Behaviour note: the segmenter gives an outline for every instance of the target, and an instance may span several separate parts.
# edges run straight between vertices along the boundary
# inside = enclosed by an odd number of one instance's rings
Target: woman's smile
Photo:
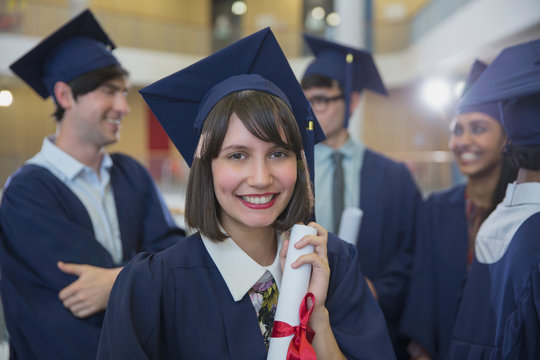
[[[272,207],[275,203],[276,198],[280,193],[274,193],[272,194],[250,195],[244,195],[238,196],[241,200],[248,208],[253,209],[266,209]]]

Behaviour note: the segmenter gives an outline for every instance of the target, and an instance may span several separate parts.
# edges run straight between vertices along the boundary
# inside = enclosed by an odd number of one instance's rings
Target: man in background
[[[40,151],[7,180],[0,209],[0,218],[3,234],[1,243],[0,260],[2,274],[1,289],[10,341],[11,357],[25,359],[95,359],[104,313],[112,286],[123,265],[141,250],[158,251],[181,239],[184,234],[174,223],[149,173],[132,158],[121,154],[108,154],[105,148],[118,140],[121,123],[129,108],[126,98],[129,87],[128,74],[112,53],[114,45],[90,11],[86,10],[41,42],[12,65],[11,69],[43,98],[52,97],[56,107],[54,115],[57,125],[56,134],[45,138]]]
[[[305,34],[305,39],[315,57],[305,72],[301,84],[327,139],[315,147],[315,192],[316,196],[315,211],[317,221],[328,230],[339,234],[341,216],[345,208],[359,208],[362,212],[361,225],[355,240],[363,273],[385,316],[398,358],[406,358],[408,340],[398,333],[398,325],[407,292],[412,266],[413,239],[416,208],[421,198],[415,182],[405,165],[394,161],[366,147],[360,142],[352,139],[347,128],[351,116],[360,103],[362,89],[369,89],[383,95],[387,93],[370,53],[310,36]]]

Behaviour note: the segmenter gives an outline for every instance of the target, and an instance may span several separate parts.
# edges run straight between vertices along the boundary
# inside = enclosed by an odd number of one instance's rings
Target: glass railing
[[[185,24],[173,20],[156,17],[92,9],[99,21],[113,40],[118,46],[199,55],[205,55],[211,52],[211,31],[209,26],[194,24],[196,23]],[[31,1],[0,1],[0,32],[42,37],[52,32],[80,11],[80,9],[73,9],[66,5],[48,4]],[[8,3],[13,3],[9,7]]]
[[[205,56],[229,44],[250,33],[261,29],[257,25],[241,26],[236,37],[232,36],[224,38],[218,30],[214,31],[212,25],[211,14],[194,14],[199,17],[193,21],[184,21],[161,15],[149,14],[142,15],[142,12],[127,12],[91,7],[95,15],[117,46],[161,51],[191,55]],[[71,5],[34,1],[10,0],[0,1],[0,33],[9,33],[40,37],[46,36],[84,9],[84,5],[75,9]],[[302,27],[291,24],[284,26],[277,20],[277,25],[272,27],[286,55],[290,57],[296,57],[301,55],[302,45]]]

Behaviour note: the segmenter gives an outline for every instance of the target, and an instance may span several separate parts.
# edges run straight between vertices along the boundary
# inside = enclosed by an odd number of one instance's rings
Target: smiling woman
[[[313,197],[309,169],[313,166],[313,143],[322,139],[322,132],[296,79],[271,31],[266,28],[187,68],[140,90],[152,110],[191,167],[187,190],[186,221],[197,233],[155,256],[141,256],[129,264],[120,276],[111,295],[98,355],[102,359],[163,358],[188,359],[266,359],[289,241],[288,232],[293,225],[310,221],[313,210]],[[304,236],[295,246],[297,250],[312,246],[315,250],[301,256],[289,266],[295,269],[307,264],[312,268],[307,291],[311,293],[309,326],[316,334],[310,346],[320,358],[394,359],[382,313],[370,293],[360,269],[355,247],[329,233],[315,222],[308,222],[316,233]]]
[[[233,114],[230,118],[228,130],[218,157],[212,161],[212,172],[214,176],[214,187],[217,200],[223,210],[220,215],[220,222],[229,234],[243,232],[242,227],[258,227],[271,226],[278,217],[285,209],[291,198],[296,181],[297,162],[295,154],[282,147],[259,139],[248,131],[237,115]],[[306,212],[304,222],[308,220],[310,206],[305,206]],[[292,227],[287,225],[284,230]],[[238,227],[235,231],[231,227]]]
[[[517,169],[511,165],[504,151],[507,140],[507,136],[500,122],[499,107],[497,102],[466,107],[461,106],[450,127],[449,148],[453,153],[460,172],[467,177],[467,182],[432,194],[426,201],[419,214],[414,268],[409,296],[402,321],[402,328],[414,341],[411,347],[411,355],[416,356],[423,353],[434,358],[442,358],[449,344],[457,309],[459,295],[473,259],[476,235],[480,226],[503,198],[507,184],[516,179]],[[472,67],[465,89],[469,88],[485,69],[487,65],[477,61]]]
[[[450,129],[450,133],[449,148],[454,154],[458,166],[461,173],[471,179],[477,179],[483,177],[490,179],[497,179],[502,167],[503,155],[503,151],[507,138],[500,122],[492,116],[485,113],[476,111],[459,114],[452,123]]]
[[[280,230],[288,230],[295,222],[307,222],[311,214],[313,199],[306,166],[302,157],[301,138],[296,120],[284,101],[275,96],[258,91],[248,90],[228,95],[218,102],[209,114],[202,131],[204,140],[200,146],[200,151],[195,157],[191,171],[190,183],[194,190],[187,193],[186,206],[189,210],[186,217],[187,224],[213,239],[223,239],[227,237],[220,228],[219,220],[223,221],[225,200],[225,193],[229,192],[230,204],[241,204],[241,214],[254,207],[246,201],[242,202],[237,196],[258,195],[272,192],[272,203],[277,205],[255,213],[258,217],[271,211],[274,217],[270,223]],[[212,195],[206,202],[203,194],[212,188],[217,198],[217,204]],[[223,190],[224,185],[234,186],[236,189]]]

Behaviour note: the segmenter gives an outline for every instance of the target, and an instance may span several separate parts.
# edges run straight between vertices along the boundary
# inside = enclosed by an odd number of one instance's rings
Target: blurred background
[[[391,96],[383,97],[366,91],[362,106],[351,125],[353,134],[367,145],[395,159],[403,161],[409,166],[424,194],[446,187],[462,180],[454,167],[452,157],[447,148],[448,127],[466,75],[475,58],[489,63],[503,47],[540,37],[540,0],[243,0],[0,0],[0,184],[4,184],[10,174],[40,149],[43,137],[54,132],[53,105],[49,100],[44,101],[10,72],[8,66],[43,38],[84,9],[90,7],[119,48],[114,52],[130,72],[133,87],[128,97],[132,111],[123,122],[120,142],[109,150],[129,153],[147,166],[165,194],[170,207],[181,216],[183,205],[183,194],[188,168],[137,92],[139,88],[180,69],[241,38],[267,26],[272,28],[299,78],[310,60],[310,55],[302,39],[303,31],[371,51]]]
[[[297,76],[301,77],[311,58],[301,36],[305,32],[371,51],[391,96],[383,97],[364,91],[364,100],[351,125],[353,135],[370,147],[408,165],[424,195],[462,181],[447,147],[449,126],[467,74],[475,58],[488,63],[505,47],[540,37],[540,0],[181,0],[0,0],[0,184],[4,184],[9,175],[40,149],[43,137],[54,132],[53,103],[43,100],[10,72],[8,66],[42,39],[85,8],[90,7],[118,47],[115,54],[130,72],[133,87],[128,98],[132,111],[123,122],[120,142],[110,148],[111,152],[120,151],[130,154],[146,165],[164,193],[166,201],[182,227],[184,192],[188,171],[187,166],[137,92],[142,87],[162,77],[175,72],[241,38],[267,26],[275,33]],[[5,344],[0,343],[0,358],[7,358]],[[6,338],[0,325],[0,340]]]

